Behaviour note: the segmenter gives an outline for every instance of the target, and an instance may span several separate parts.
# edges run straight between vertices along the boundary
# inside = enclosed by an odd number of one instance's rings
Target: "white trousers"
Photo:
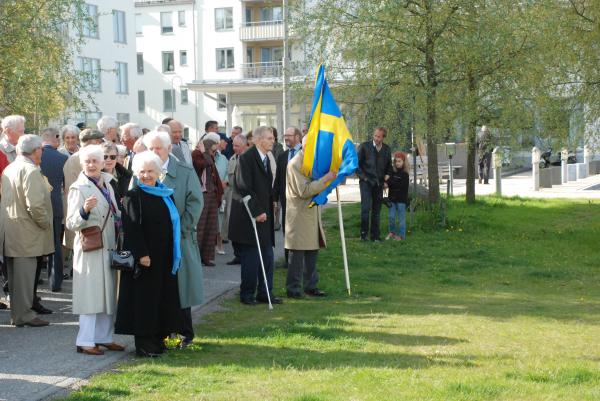
[[[83,314],[79,316],[79,330],[76,341],[76,346],[93,347],[98,343],[109,343],[113,342],[114,323],[113,316],[103,313],[96,314]]]

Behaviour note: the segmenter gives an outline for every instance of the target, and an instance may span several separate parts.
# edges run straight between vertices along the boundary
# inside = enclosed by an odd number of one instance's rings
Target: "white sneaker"
[[[393,238],[394,238],[394,234],[393,233],[389,233],[385,238],[385,240],[389,240]]]
[[[223,250],[217,250],[216,253],[220,255],[224,255],[227,253]]]

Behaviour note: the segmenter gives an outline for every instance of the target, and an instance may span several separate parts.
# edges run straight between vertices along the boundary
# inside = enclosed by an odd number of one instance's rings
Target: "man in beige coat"
[[[39,167],[42,153],[42,139],[35,135],[22,135],[16,146],[17,158],[3,171],[0,208],[2,225],[0,231],[0,238],[4,245],[4,256],[7,264],[11,299],[11,323],[19,327],[27,326],[36,327],[45,326],[49,323],[38,318],[32,309],[34,287],[37,264],[37,257],[54,253],[52,218],[52,209],[50,195],[51,187],[43,176]]]
[[[326,246],[325,237],[322,225],[320,206],[309,207],[313,197],[323,191],[335,177],[335,173],[330,172],[318,180],[312,180],[301,173],[301,167],[303,162],[304,154],[303,150],[288,162],[286,177],[286,205],[285,228],[285,248],[289,250],[289,262],[286,281],[287,297],[292,298],[303,298],[302,288],[305,294],[312,296],[325,296],[326,294],[317,288],[318,278],[316,267],[317,257],[319,248]]]

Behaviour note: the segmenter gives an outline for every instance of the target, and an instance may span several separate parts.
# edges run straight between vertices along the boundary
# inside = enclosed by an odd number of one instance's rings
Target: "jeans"
[[[406,215],[406,204],[402,203],[392,203],[388,213],[389,223],[389,232],[390,232],[402,237],[404,239],[406,235],[406,223],[405,219]],[[398,225],[396,224],[396,220],[398,220]]]
[[[371,240],[380,240],[380,213],[382,205],[383,193],[383,187],[377,185],[373,186],[366,181],[360,180],[359,183],[361,199],[361,238],[365,240],[369,231],[369,217],[370,219],[370,234]]]

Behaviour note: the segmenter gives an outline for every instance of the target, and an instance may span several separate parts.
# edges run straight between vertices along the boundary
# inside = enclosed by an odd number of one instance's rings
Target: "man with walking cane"
[[[281,304],[283,300],[272,296],[274,258],[273,249],[274,244],[273,179],[275,172],[271,171],[271,167],[267,153],[273,149],[274,137],[271,127],[261,126],[254,130],[253,137],[255,146],[240,155],[235,176],[235,184],[241,199],[233,201],[231,209],[229,233],[229,237],[239,250],[241,263],[240,301],[247,305],[253,305],[257,303],[269,303],[269,297],[272,304]],[[249,195],[250,199],[248,203],[249,214],[242,200]],[[262,278],[263,270],[259,254],[259,245],[266,279]],[[254,229],[250,214],[256,223],[256,236]],[[264,287],[267,280],[268,288]]]

